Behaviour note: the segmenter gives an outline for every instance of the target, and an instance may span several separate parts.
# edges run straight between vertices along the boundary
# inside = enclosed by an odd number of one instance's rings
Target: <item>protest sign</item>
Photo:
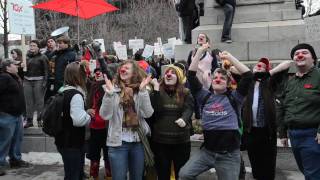
[[[163,52],[165,58],[169,59],[174,58],[174,53],[173,49],[172,44],[166,43],[168,44],[163,44],[162,48],[162,52]]]
[[[8,0],[8,9],[7,7],[8,12],[10,31],[10,33],[14,34],[27,35],[35,35],[35,26],[34,15],[34,11],[32,7],[32,2],[27,0]]]
[[[139,49],[143,49],[144,47],[144,40],[142,39],[133,39],[129,40],[129,49],[132,49],[133,50],[133,54],[135,54]]]
[[[114,46],[114,48],[119,59],[122,60],[127,60],[128,58],[127,51],[127,47],[126,45],[122,45],[116,44],[118,45]]]
[[[146,58],[151,57],[153,54],[154,50],[154,46],[148,45],[146,45],[143,52],[142,56]]]
[[[164,54],[163,53],[161,49],[163,47],[158,43],[154,43],[154,55],[157,56]]]
[[[94,41],[96,41],[100,43],[101,44],[100,48],[101,47],[102,52],[105,52],[105,46],[104,39],[94,39]]]

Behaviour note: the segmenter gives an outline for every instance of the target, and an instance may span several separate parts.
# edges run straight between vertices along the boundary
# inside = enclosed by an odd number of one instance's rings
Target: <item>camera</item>
[[[100,52],[101,50],[101,43],[97,42],[99,41],[94,41],[91,45],[91,46],[95,53],[96,52]]]

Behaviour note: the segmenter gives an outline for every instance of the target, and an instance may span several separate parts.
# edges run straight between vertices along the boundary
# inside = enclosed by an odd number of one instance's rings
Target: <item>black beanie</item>
[[[291,51],[291,59],[293,59],[294,55],[295,52],[300,49],[307,49],[309,50],[311,54],[313,59],[314,59],[314,64],[316,64],[318,58],[317,57],[313,47],[311,45],[304,43],[303,43],[296,45]]]

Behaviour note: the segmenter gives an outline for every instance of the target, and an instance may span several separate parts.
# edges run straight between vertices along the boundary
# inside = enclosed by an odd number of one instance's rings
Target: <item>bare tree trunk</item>
[[[7,6],[7,0],[2,0],[4,1],[0,1],[0,6],[3,13],[2,15],[1,13],[1,20],[3,21],[4,37],[3,43],[4,51],[5,58],[6,58],[10,57],[8,55],[9,48],[8,37],[9,32],[8,27],[8,23]]]

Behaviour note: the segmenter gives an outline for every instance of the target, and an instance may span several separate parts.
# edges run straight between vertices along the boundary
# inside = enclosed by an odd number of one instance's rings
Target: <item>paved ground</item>
[[[5,176],[0,177],[1,180],[62,180],[63,178],[63,167],[60,165],[33,165],[32,167],[21,169],[14,169],[8,170],[8,174]],[[277,175],[276,180],[304,180],[303,176],[299,172],[295,171],[291,171],[277,170]],[[198,180],[215,180],[217,179],[215,175],[215,173],[207,172],[199,176]],[[251,173],[247,173],[246,178],[246,180],[253,180],[252,176],[251,178]],[[103,172],[101,172],[101,180],[103,179]],[[249,170],[250,172],[250,168],[246,168]]]

